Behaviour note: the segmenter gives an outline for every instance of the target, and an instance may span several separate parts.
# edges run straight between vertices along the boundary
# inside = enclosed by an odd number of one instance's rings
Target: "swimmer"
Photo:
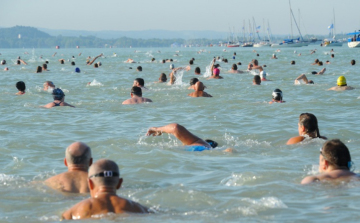
[[[143,78],[136,78],[133,83],[133,86],[135,86],[139,87],[143,90],[148,90],[144,85],[145,83]]]
[[[311,80],[308,80],[305,74],[302,74],[296,78],[294,82],[295,85],[297,85],[301,84],[300,80],[301,80],[306,84],[313,84],[315,83]]]
[[[253,81],[253,85],[261,85],[261,79],[259,75],[254,75]]]
[[[295,60],[291,61],[291,63],[289,64],[294,65],[297,63],[294,61]]]
[[[281,99],[283,99],[283,95],[281,90],[279,89],[275,89],[272,94],[272,101],[269,102],[269,104],[276,103],[284,103],[286,102]]]
[[[161,133],[166,133],[174,135],[174,136],[182,142],[184,146],[187,146],[187,150],[190,151],[198,151],[209,150],[213,148],[217,147],[218,144],[214,141],[208,139],[204,140],[194,135],[181,125],[176,123],[172,123],[162,127],[153,127],[149,128],[146,134],[146,136],[159,136],[163,134]]]
[[[351,60],[351,64],[352,66],[356,64],[356,61],[355,60]]]
[[[271,58],[272,59],[278,59],[276,55],[277,54],[273,54]]]
[[[55,88],[55,86],[52,81],[46,81],[43,85],[43,90],[46,91],[51,91],[52,92]]]
[[[331,54],[331,58],[334,58],[334,54]]]
[[[17,60],[16,66],[17,65],[21,65],[21,63],[25,65],[27,65],[27,63],[21,59],[20,60],[20,56]]]
[[[16,88],[18,89],[18,93],[17,91],[16,95],[21,95],[25,94],[26,86],[24,82],[22,81],[20,81],[16,83]]]
[[[252,59],[252,63],[251,61],[248,66],[248,70],[251,70],[255,69],[259,70],[259,74],[260,76],[262,81],[271,81],[267,79],[266,78],[266,73],[263,69],[263,67],[258,65],[258,60],[254,59],[253,61]]]
[[[6,65],[6,60],[2,60],[0,63],[2,65]]]
[[[75,62],[73,60],[71,63],[72,66],[75,66]]]
[[[179,71],[186,70],[184,71],[188,71],[192,68],[189,66],[185,67],[181,67],[175,68],[175,65],[174,64],[170,64],[170,70],[172,70],[170,74],[169,73],[170,80],[168,84],[171,85],[173,85],[175,83],[176,79],[176,72]]]
[[[325,73],[326,69],[327,68],[323,68],[322,70],[318,72],[314,71],[311,73],[314,75],[321,75]]]
[[[71,220],[72,219],[83,219],[103,215],[109,213],[113,213],[117,214],[124,213],[149,213],[148,208],[136,202],[117,196],[116,190],[120,188],[124,180],[120,176],[120,172],[117,164],[111,160],[101,159],[93,164],[89,169],[88,178],[87,179],[91,197],[78,203],[62,214],[61,219]]]
[[[320,174],[312,176],[308,176],[304,178],[301,182],[301,184],[307,184],[320,181],[337,182],[341,183],[345,181],[346,182],[353,180],[359,180],[360,176],[351,171],[352,163],[350,152],[346,145],[338,139],[334,139],[332,140],[326,141],[320,150],[319,163],[319,170]]]
[[[167,78],[165,73],[161,73],[160,78],[159,76],[159,81],[155,82],[156,83],[166,83],[167,82]]]
[[[63,106],[76,107],[69,104],[64,101],[65,95],[63,91],[61,89],[57,88],[55,89],[54,89],[52,93],[54,100],[53,102],[46,104],[48,105],[41,106],[45,108],[50,108],[58,106]]]
[[[196,67],[194,71],[195,73],[195,75],[201,75],[201,72],[200,67]]]
[[[189,65],[193,65],[194,64],[194,60],[191,59],[189,62]]]
[[[204,86],[202,82],[198,81],[194,86],[194,89],[195,91],[189,94],[188,95],[188,96],[193,97],[212,97],[211,95],[205,92],[204,91]]]
[[[324,63],[329,64],[330,64],[330,61],[328,60]]]
[[[317,138],[328,139],[325,137],[320,135],[319,129],[318,126],[318,122],[316,116],[310,113],[302,113],[299,118],[298,127],[299,136],[293,137],[288,140],[286,144],[289,145],[298,143],[310,138],[310,139]]]
[[[100,54],[93,59],[92,61],[88,62],[87,61],[87,65],[92,65],[95,61],[96,59],[104,55],[102,53]],[[89,57],[89,59],[90,59],[90,58]]]
[[[138,72],[142,72],[142,66],[138,66],[137,69]]]
[[[228,73],[245,73],[243,71],[239,70],[238,69],[237,65],[235,64],[233,64],[231,70],[228,71]]]
[[[47,68],[47,64],[46,63],[42,65],[42,71],[49,71]]]
[[[218,74],[220,74],[220,70],[221,69],[217,68],[221,66],[219,64],[215,64],[216,59],[214,57],[212,65],[210,68],[211,74],[212,72],[212,76],[211,76],[207,79],[223,79],[223,77]]]
[[[42,71],[42,67],[40,66],[38,66],[36,72],[37,73],[41,73]]]
[[[54,176],[46,180],[45,183],[48,186],[52,188],[63,192],[74,193],[89,193],[88,182],[87,184],[88,174],[88,170],[91,165],[93,160],[90,147],[84,143],[80,142],[74,142],[66,148],[65,153],[64,164],[69,170],[65,172]]]
[[[133,86],[131,90],[131,98],[124,101],[122,104],[139,104],[147,102],[152,102],[152,100],[147,98],[142,97],[142,91],[140,87],[134,86]]]
[[[337,80],[337,86],[333,87],[327,90],[343,91],[341,90],[353,90],[354,88],[350,86],[347,86],[346,79],[344,76],[340,76]]]
[[[5,66],[4,71],[8,71],[9,69],[10,68],[6,67]]]
[[[199,81],[198,78],[194,78],[190,79],[190,87],[188,87],[188,89],[192,89],[195,90],[195,84]]]
[[[64,61],[66,60],[62,59],[57,60],[61,63],[59,64],[64,64],[66,62]]]
[[[313,65],[318,65],[319,63],[319,59],[315,59],[314,63],[310,64]]]

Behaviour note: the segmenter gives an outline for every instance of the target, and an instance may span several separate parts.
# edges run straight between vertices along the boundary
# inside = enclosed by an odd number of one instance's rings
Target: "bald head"
[[[196,81],[195,87],[195,91],[203,91],[204,90],[204,86],[202,82],[198,81],[197,83]]]
[[[91,155],[91,148],[84,143],[80,142],[75,142],[73,143],[67,147],[65,154],[65,157],[68,165],[90,165]]]
[[[90,167],[88,175],[91,180],[98,186],[108,186],[112,187],[112,186],[116,187],[119,182],[120,174],[118,166],[114,161],[106,159],[101,159],[96,162]]]

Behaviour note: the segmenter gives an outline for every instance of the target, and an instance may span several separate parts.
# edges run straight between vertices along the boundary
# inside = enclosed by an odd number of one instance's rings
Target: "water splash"
[[[214,63],[214,62],[212,59],[209,65],[210,66],[206,66],[206,70],[204,74],[203,73],[203,77],[207,78],[208,77],[212,76],[212,71],[210,69]]]

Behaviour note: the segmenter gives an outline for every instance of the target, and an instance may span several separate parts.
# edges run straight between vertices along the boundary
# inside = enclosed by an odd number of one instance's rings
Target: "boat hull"
[[[271,47],[274,48],[281,48],[296,47],[301,47],[305,45],[302,43],[282,43],[280,44],[271,44]]]
[[[360,47],[360,41],[354,41],[352,42],[348,42],[348,46],[349,48],[353,48]]]
[[[337,42],[335,43],[323,44],[323,47],[336,47],[336,46],[340,47],[344,44],[341,42]]]

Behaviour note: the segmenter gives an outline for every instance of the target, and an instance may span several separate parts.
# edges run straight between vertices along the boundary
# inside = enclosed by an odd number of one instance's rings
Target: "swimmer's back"
[[[76,193],[89,193],[89,190],[87,181],[88,177],[88,173],[84,171],[72,171],[70,172],[65,172],[47,179],[45,182],[46,185],[56,190],[63,191],[61,192]]]
[[[83,201],[77,204],[67,211],[63,213],[62,218],[67,219],[78,219],[89,218],[93,216],[105,214],[110,213],[120,214],[121,213],[149,213],[148,208],[145,207],[136,202],[125,199],[113,194],[102,194],[94,198],[90,198]]]

